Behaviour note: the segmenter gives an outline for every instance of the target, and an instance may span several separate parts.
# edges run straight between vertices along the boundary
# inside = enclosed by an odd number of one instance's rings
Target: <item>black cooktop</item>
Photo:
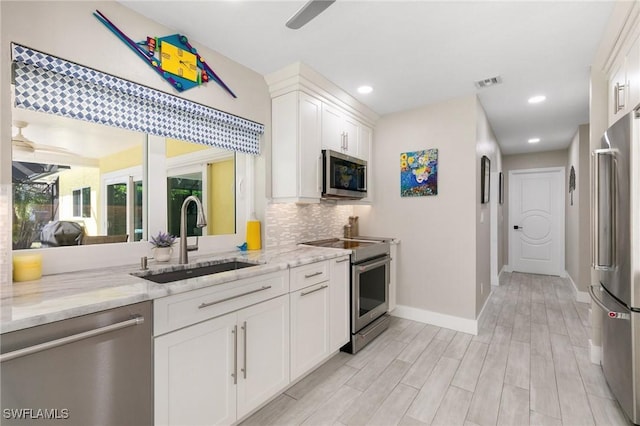
[[[369,237],[360,237],[356,239],[336,238],[313,241],[302,243],[305,245],[330,248],[346,249],[352,251],[351,258],[351,263],[358,263],[367,260],[387,255],[388,257],[390,250],[390,239]]]
[[[320,240],[308,242],[302,244],[323,247],[334,248],[353,249],[365,247],[377,244],[380,242],[374,241],[370,241],[347,239],[342,239],[334,238],[332,239]]]

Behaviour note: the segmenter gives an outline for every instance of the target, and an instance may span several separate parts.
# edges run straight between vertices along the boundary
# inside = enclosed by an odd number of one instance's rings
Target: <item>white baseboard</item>
[[[507,265],[503,265],[503,266],[499,273],[498,272],[497,280],[497,284],[495,284],[495,286],[499,286],[501,281],[501,277],[503,273],[505,273],[510,272],[506,270]]]
[[[502,269],[502,271],[511,273],[512,271],[513,273],[513,270],[510,265],[507,265],[505,264]]]
[[[591,339],[589,339],[590,353],[590,359],[593,364],[595,364],[600,365],[602,360],[602,347],[593,345],[593,343]]]
[[[572,285],[575,295],[575,297],[577,302],[586,303],[591,303],[591,299],[589,293],[587,292],[580,291],[570,275],[565,270],[565,274],[566,278],[568,278]]]
[[[475,320],[458,317],[417,308],[401,305],[397,305],[395,309],[391,313],[391,315],[402,318],[442,327],[475,335],[478,335],[478,326],[479,320]]]

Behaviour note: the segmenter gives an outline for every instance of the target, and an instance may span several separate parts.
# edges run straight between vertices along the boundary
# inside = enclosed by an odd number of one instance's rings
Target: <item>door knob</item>
[[[516,225],[512,228],[515,230],[522,230],[523,228],[523,227]]]

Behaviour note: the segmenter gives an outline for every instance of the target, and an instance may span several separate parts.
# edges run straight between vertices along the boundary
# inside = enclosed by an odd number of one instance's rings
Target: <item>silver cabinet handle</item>
[[[592,285],[589,289],[590,294],[593,301],[602,309],[606,312],[608,317],[612,319],[630,320],[630,315],[626,313],[614,311],[610,310],[600,299],[595,293],[596,286],[601,292],[601,285]]]
[[[316,292],[326,288],[329,286],[327,285],[323,285],[315,289],[309,291],[303,292],[301,292],[300,296],[305,296]]]
[[[316,272],[311,274],[307,274],[305,275],[305,279],[311,278],[320,275],[324,274],[323,273],[322,271],[318,271]]]
[[[225,298],[217,301],[211,302],[205,302],[201,303],[198,307],[200,309],[204,308],[221,303],[238,298],[255,293],[266,290],[272,288],[272,286],[268,285],[270,286],[262,286],[261,288],[250,291],[237,295]]]
[[[348,258],[344,258],[346,259],[336,260],[335,264],[336,263],[340,263],[347,262],[351,259]]]
[[[626,84],[621,84],[617,82],[614,88],[614,95],[615,113],[617,113],[625,108],[625,100],[624,102],[625,94]]]
[[[349,136],[348,132],[345,132],[345,151],[348,151],[348,141],[349,143],[348,136]]]
[[[237,384],[237,351],[238,347],[237,336],[237,325],[234,325],[232,332],[234,336],[234,354],[233,356],[234,364],[232,376],[234,380],[234,385]]]
[[[10,352],[0,355],[0,362],[3,362],[28,355],[57,347],[113,331],[132,326],[141,324],[145,321],[143,316],[136,316],[128,320],[76,334],[36,345]]]
[[[245,379],[247,378],[247,323],[245,320],[242,327],[241,327],[243,331],[244,341],[244,354],[243,367],[241,370],[243,373],[244,380]]]

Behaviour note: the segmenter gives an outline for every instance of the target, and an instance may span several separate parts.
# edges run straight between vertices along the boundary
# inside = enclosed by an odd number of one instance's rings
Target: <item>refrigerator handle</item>
[[[617,149],[598,149],[593,151],[592,155],[593,185],[592,183],[593,197],[593,221],[592,262],[592,267],[596,270],[611,270],[616,264],[617,257],[616,244],[617,218],[617,164],[615,156]],[[609,264],[601,264],[600,247],[600,190],[599,186],[600,182],[600,155],[609,155],[612,159],[612,166],[610,170],[611,175],[609,181],[610,182],[611,202],[610,223],[611,225],[610,236],[611,234]]]
[[[595,293],[596,290],[602,292],[602,289],[600,285],[593,285],[589,287],[589,291],[592,299],[600,308],[606,312],[608,317],[612,319],[630,320],[630,314],[627,313],[610,310]]]

